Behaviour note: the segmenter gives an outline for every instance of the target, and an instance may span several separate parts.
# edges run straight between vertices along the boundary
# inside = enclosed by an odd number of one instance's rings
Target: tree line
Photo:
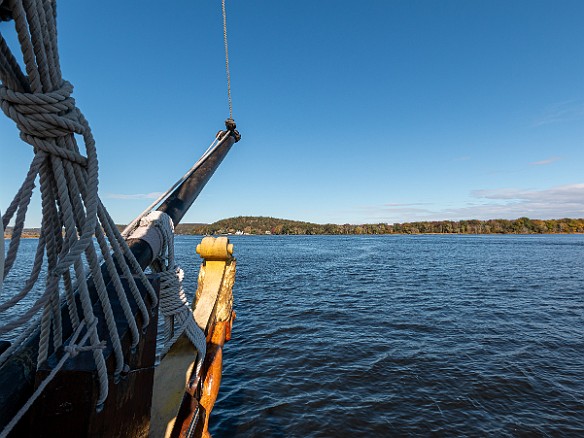
[[[177,234],[190,234],[205,235],[242,233],[247,234],[304,235],[326,234],[331,235],[354,234],[523,234],[563,234],[584,233],[584,218],[576,219],[567,218],[543,220],[524,217],[513,220],[500,219],[484,220],[438,221],[426,221],[389,224],[385,223],[356,225],[348,224],[320,224],[267,217],[239,216],[218,221],[212,224],[179,224],[176,230]]]
[[[569,234],[584,233],[584,218],[574,219],[570,218],[542,220],[523,217],[513,220],[500,219],[484,220],[438,221],[425,221],[389,224],[385,223],[356,225],[350,224],[321,224],[268,217],[240,216],[221,220],[211,224],[179,224],[175,230],[177,234],[188,235],[215,235],[240,233],[258,235],[270,234],[279,235],[345,235],[404,234]],[[39,237],[40,229],[24,229],[23,237]],[[9,226],[4,234],[4,238],[10,238],[13,230]],[[125,225],[117,225],[120,230],[124,229]]]

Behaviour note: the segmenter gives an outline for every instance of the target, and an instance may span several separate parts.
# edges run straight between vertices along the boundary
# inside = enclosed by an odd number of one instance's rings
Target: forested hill
[[[267,217],[240,216],[221,220],[212,224],[179,224],[176,230],[177,234],[234,234],[238,232],[248,234],[366,234],[546,234],[569,233],[584,233],[584,218],[576,219],[559,219],[545,220],[531,219],[524,217],[513,220],[496,219],[483,221],[478,220],[413,222],[400,224],[384,224],[386,223],[355,225],[319,224]]]

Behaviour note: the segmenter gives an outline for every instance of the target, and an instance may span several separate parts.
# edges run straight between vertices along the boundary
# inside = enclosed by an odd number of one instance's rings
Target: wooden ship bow
[[[71,97],[73,86],[61,77],[58,55],[55,2],[46,0],[0,0],[0,27],[12,21],[15,25],[23,59],[19,61],[0,32],[0,108],[19,128],[21,138],[35,153],[20,189],[2,215],[0,230],[11,229],[6,249],[0,247],[0,437],[208,437],[209,418],[219,390],[224,343],[230,339],[235,314],[233,310],[233,288],[236,264],[232,246],[226,237],[205,237],[196,249],[202,259],[196,293],[184,290],[183,271],[175,261],[174,230],[239,137],[233,118],[229,91],[230,116],[205,153],[172,187],[120,232],[98,195],[98,167],[96,146],[88,123]],[[32,267],[24,273],[17,261],[27,213],[37,183],[41,194],[42,222]],[[225,48],[227,53],[225,5],[223,0]]]
[[[209,417],[218,395],[222,372],[223,345],[231,339],[231,330],[235,317],[232,288],[235,280],[236,262],[232,255],[233,247],[226,237],[213,238],[206,236],[196,248],[203,261],[200,268],[194,313],[197,324],[206,335],[206,354],[201,367],[197,371],[193,356],[193,349],[189,342],[177,342],[169,352],[156,371],[154,387],[151,430],[154,436],[177,437],[208,437]],[[176,375],[177,368],[186,370],[184,385],[177,385],[174,380],[174,389],[169,391],[171,383],[168,379]],[[173,406],[181,405],[178,411]]]

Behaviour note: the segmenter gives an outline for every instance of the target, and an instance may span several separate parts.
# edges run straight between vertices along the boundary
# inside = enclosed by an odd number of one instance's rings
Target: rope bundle
[[[159,357],[163,357],[183,333],[187,336],[198,352],[196,368],[197,372],[200,368],[206,352],[206,339],[202,330],[198,327],[183,287],[184,271],[175,263],[174,248],[174,228],[172,219],[165,213],[154,211],[141,219],[139,227],[132,231],[130,238],[139,237],[149,243],[153,249],[159,248],[158,255],[151,265],[152,271],[160,274],[160,296],[159,309],[164,318],[164,345]],[[157,230],[156,234],[151,232]]]
[[[54,350],[63,346],[61,302],[67,303],[68,316],[74,329],[83,342],[71,342],[67,347],[68,355],[91,349],[96,365],[100,383],[98,407],[107,399],[108,379],[103,352],[103,344],[97,332],[97,325],[106,327],[108,335],[107,343],[113,347],[115,358],[114,378],[121,374],[125,362],[118,333],[100,264],[102,259],[130,326],[133,347],[137,345],[140,333],[130,306],[130,299],[138,304],[144,325],[150,321],[149,311],[139,292],[137,281],[145,286],[152,301],[156,303],[156,294],[98,197],[98,163],[94,140],[89,125],[71,97],[73,86],[62,79],[58,58],[55,2],[42,0],[3,0],[2,7],[9,10],[15,24],[26,70],[25,74],[0,33],[0,108],[20,128],[22,140],[34,147],[34,155],[23,184],[2,217],[3,229],[13,222],[13,230],[4,265],[4,278],[10,276],[16,259],[28,209],[37,179],[40,184],[42,211],[42,224],[33,266],[22,288],[14,296],[0,296],[0,336],[32,321],[37,321],[40,326],[39,364],[47,359],[51,342]],[[26,297],[38,281],[43,264],[48,270],[41,295],[24,314],[11,319],[7,312]],[[86,280],[90,274],[106,320],[96,321]],[[0,365],[36,330],[32,323],[0,358]],[[81,152],[74,134],[82,136],[86,154]],[[130,294],[126,293],[120,279],[120,273],[127,279]],[[79,312],[74,295],[77,291],[82,306]]]

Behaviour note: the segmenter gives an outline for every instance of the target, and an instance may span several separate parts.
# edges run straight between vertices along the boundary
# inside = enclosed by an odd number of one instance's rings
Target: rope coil
[[[201,369],[207,348],[207,341],[203,332],[197,325],[183,286],[184,273],[182,269],[176,265],[174,257],[174,226],[171,218],[165,213],[154,211],[141,219],[138,228],[130,235],[129,239],[140,238],[146,241],[151,247],[155,255],[155,259],[150,266],[152,271],[160,275],[160,312],[164,317],[164,344],[159,356],[163,357],[184,333],[198,352],[196,366],[197,372]],[[151,236],[155,231],[158,236]]]
[[[0,33],[0,106],[5,114],[15,122],[23,140],[34,147],[34,155],[21,187],[2,217],[2,229],[12,223],[12,234],[3,265],[4,277],[22,275],[13,269],[18,253],[27,213],[37,181],[40,185],[42,221],[32,268],[16,293],[0,296],[0,334],[10,334],[13,330],[29,324],[8,349],[0,355],[0,364],[5,363],[14,352],[37,332],[40,339],[37,364],[44,362],[52,351],[65,348],[64,361],[82,351],[91,351],[96,365],[99,383],[98,410],[108,396],[108,376],[103,350],[105,343],[112,346],[114,357],[114,380],[123,373],[125,361],[115,317],[106,284],[106,276],[112,279],[112,293],[116,294],[131,331],[133,347],[138,344],[139,332],[130,306],[133,299],[146,325],[149,320],[149,311],[139,291],[138,283],[142,283],[155,306],[158,300],[155,292],[98,196],[98,161],[94,140],[88,123],[71,96],[74,87],[62,78],[58,58],[55,2],[43,0],[11,0],[0,2],[14,20],[23,58],[24,72]],[[90,275],[104,319],[99,322],[106,330],[106,339],[100,339],[90,291],[86,280]],[[11,309],[25,300],[36,284],[42,281],[43,292],[22,314],[15,316]],[[65,315],[76,335],[66,344],[60,303],[66,303]],[[89,321],[82,341],[76,344],[75,340],[84,324]],[[81,135],[85,148],[85,156],[81,153],[75,134]],[[121,284],[120,273],[125,276],[128,290]],[[47,276],[40,276],[44,265],[47,269]],[[100,264],[101,258],[104,262],[103,272]]]
[[[198,353],[196,366],[197,372],[201,367],[206,351],[206,339],[204,333],[197,325],[183,286],[184,273],[182,269],[176,265],[174,254],[174,228],[172,219],[166,213],[154,211],[141,219],[139,227],[128,237],[132,239],[138,236],[150,244],[153,251],[158,248],[154,261],[151,265],[152,271],[160,275],[160,312],[164,317],[164,345],[160,357],[164,356],[180,336],[184,333],[195,347]],[[158,237],[148,236],[153,230],[157,231]]]
[[[11,296],[0,296],[0,336],[30,323],[11,346],[0,355],[0,365],[6,362],[13,353],[37,332],[40,339],[37,364],[43,363],[51,353],[60,349],[64,351],[62,358],[17,415],[22,416],[69,358],[84,352],[91,352],[96,365],[100,391],[96,408],[100,410],[108,395],[108,374],[103,351],[107,343],[112,347],[114,381],[126,371],[126,363],[109,294],[115,292],[131,332],[132,348],[138,344],[140,333],[131,309],[132,299],[139,310],[145,325],[149,322],[149,311],[137,285],[143,284],[153,304],[157,305],[157,296],[124,239],[137,224],[133,222],[122,236],[98,196],[98,162],[94,139],[87,121],[71,96],[74,87],[62,78],[58,57],[55,2],[44,0],[0,0],[2,17],[9,16],[14,20],[23,59],[24,71],[0,33],[0,108],[19,128],[22,140],[34,147],[34,155],[21,187],[2,217],[1,228],[5,229],[12,223],[12,234],[5,258],[1,259],[4,271],[2,279],[15,274],[14,269],[27,214],[36,184],[40,186],[42,217],[40,233],[32,267],[20,290]],[[167,322],[166,351],[183,332],[199,350],[197,369],[201,368],[206,348],[205,336],[196,324],[182,285],[183,273],[174,261],[172,221],[167,217],[159,217],[163,248],[152,269],[162,276],[161,309]],[[37,283],[43,281],[43,292],[24,313],[15,317],[8,312],[26,298]],[[231,121],[233,116],[230,79],[225,0],[222,6],[229,112]],[[239,135],[233,126],[234,133],[227,131],[221,134],[190,172],[194,172],[214,150],[232,134]],[[96,296],[104,316],[99,322],[107,339],[100,339],[91,294]],[[67,344],[61,308],[62,303],[66,305],[64,315],[69,321],[74,333]],[[17,422],[16,417],[0,434],[4,438]],[[85,152],[81,153],[75,134],[82,136]],[[87,280],[90,276],[95,290],[90,292]],[[106,277],[111,279],[111,291],[106,288]],[[126,278],[127,288],[121,283],[120,274]],[[45,265],[48,272],[44,278],[40,273]],[[76,341],[84,329],[82,341]]]

